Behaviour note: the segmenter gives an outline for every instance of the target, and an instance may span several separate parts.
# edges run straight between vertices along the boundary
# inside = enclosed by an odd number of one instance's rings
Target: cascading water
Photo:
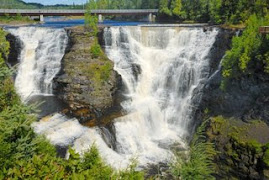
[[[184,138],[188,135],[192,121],[192,102],[194,95],[194,90],[200,88],[200,82],[208,77],[209,67],[209,60],[207,57],[210,50],[215,41],[218,30],[204,32],[202,28],[197,29],[193,28],[187,29],[174,28],[136,27],[113,27],[105,29],[104,35],[106,44],[106,52],[108,56],[115,64],[115,69],[122,77],[128,91],[126,95],[129,99],[121,104],[128,114],[114,123],[116,131],[117,145],[117,150],[120,154],[129,155],[137,154],[142,164],[150,163],[154,163],[165,160],[169,155],[169,147],[174,144],[184,142]]]
[[[218,33],[217,28],[210,31],[204,32],[202,28],[150,27],[111,27],[104,30],[105,46],[107,55],[115,64],[115,69],[121,76],[126,87],[126,100],[121,104],[127,115],[114,120],[116,144],[113,150],[107,141],[114,138],[106,137],[104,141],[104,131],[109,135],[105,129],[83,127],[76,119],[70,119],[59,114],[55,114],[48,119],[33,124],[35,131],[46,136],[53,144],[65,147],[71,145],[80,153],[86,152],[94,142],[105,161],[116,168],[122,168],[128,165],[130,158],[137,158],[141,167],[151,163],[166,162],[173,156],[170,150],[171,146],[181,147],[185,145],[184,141],[189,134],[192,123],[192,109],[194,99],[200,98],[195,95],[195,90],[199,89],[208,77],[209,67],[209,61],[207,57]],[[16,82],[16,87],[23,98],[27,98],[31,93],[52,93],[44,88],[37,88],[47,80],[51,80],[58,69],[62,55],[54,56],[49,54],[50,46],[62,50],[56,52],[64,52],[64,46],[57,46],[64,43],[66,35],[60,30],[35,30],[19,29],[12,33],[17,34],[26,43],[22,55],[22,60]],[[45,68],[44,65],[48,65],[48,59],[55,59],[55,65]],[[51,76],[47,77],[45,73],[50,71]],[[40,58],[41,54],[51,58]],[[28,77],[29,84],[24,82]],[[45,48],[40,48],[43,44]],[[40,64],[35,64],[37,60]],[[45,33],[49,38],[45,37]]]
[[[22,27],[16,28],[8,29],[8,31],[19,38],[23,43],[23,48],[19,60],[19,65],[18,72],[16,77],[15,86],[17,90],[23,101],[27,101],[34,95],[52,95],[52,81],[61,68],[61,60],[64,55],[65,49],[68,42],[67,34],[64,29],[41,28],[35,27]]]

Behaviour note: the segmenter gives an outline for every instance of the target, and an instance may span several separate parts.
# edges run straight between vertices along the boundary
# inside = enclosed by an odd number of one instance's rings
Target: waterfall
[[[65,50],[68,40],[67,34],[64,29],[41,28],[35,27],[22,27],[18,28],[11,28],[7,30],[23,42],[23,48],[21,53],[19,57],[19,65],[17,74],[15,82],[15,86],[17,90],[23,101],[27,101],[34,95],[52,95],[52,81],[61,68],[61,60],[64,55]]]
[[[193,106],[199,102],[199,92],[209,75],[209,60],[208,56],[218,33],[217,29],[204,32],[202,28],[158,27],[111,27],[104,30],[105,50],[107,55],[115,64],[114,68],[121,76],[126,87],[125,100],[122,105],[126,115],[114,120],[115,139],[110,137],[109,131],[100,127],[90,128],[80,125],[77,119],[71,119],[60,114],[56,114],[32,125],[36,132],[44,135],[55,145],[66,147],[71,145],[76,151],[82,154],[94,143],[97,147],[101,155],[107,163],[116,168],[125,168],[129,163],[129,159],[137,158],[140,167],[161,162],[169,162],[173,156],[171,148],[182,148],[186,147],[185,140],[192,128],[193,115]],[[21,28],[9,31],[21,38],[25,46],[21,56],[21,61],[16,81],[16,88],[24,100],[32,94],[40,93],[51,94],[51,81],[60,68],[60,62],[63,55],[67,40],[65,30],[55,29],[31,28]],[[115,143],[115,148],[110,143],[112,138]]]
[[[195,90],[199,90],[209,73],[209,62],[208,55],[218,33],[217,29],[210,31],[204,32],[202,28],[195,28],[183,29],[179,28],[151,27],[112,27],[105,29],[104,34],[107,55],[115,64],[115,69],[121,76],[127,89],[126,96],[127,100],[122,103],[123,108],[127,113],[127,115],[116,120],[115,124],[117,143],[117,151],[121,154],[127,155],[138,154],[144,164],[161,160],[165,160],[168,156],[168,150],[173,144],[180,143],[184,143],[185,137],[189,135],[192,123],[192,109],[194,98],[200,98],[195,94]]]

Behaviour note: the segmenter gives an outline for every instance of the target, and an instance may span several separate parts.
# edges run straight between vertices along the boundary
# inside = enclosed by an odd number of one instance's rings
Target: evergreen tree
[[[96,1],[97,8],[100,9],[107,9],[108,7],[108,1],[106,0],[100,0]]]
[[[173,15],[180,17],[182,14],[182,10],[181,12],[182,8],[182,4],[181,0],[172,0],[171,7]]]
[[[169,8],[169,4],[170,4],[169,0],[160,0],[159,7],[159,12],[162,14],[170,16],[172,15],[172,13]]]

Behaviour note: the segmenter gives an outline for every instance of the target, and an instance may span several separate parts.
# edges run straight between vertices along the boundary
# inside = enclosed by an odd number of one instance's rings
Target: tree
[[[97,2],[96,4],[95,0],[90,0],[86,7],[85,20],[85,26],[88,31],[90,31],[91,35],[96,36],[98,32],[98,26],[97,28],[98,19],[96,15],[91,15],[91,10],[93,9],[97,9]]]
[[[106,0],[97,0],[96,2],[98,10],[99,9],[107,9],[108,7],[108,1]]]
[[[222,0],[210,0],[209,3],[209,11],[210,21],[213,23],[220,24],[222,22],[220,14],[220,12]]]
[[[181,0],[172,0],[171,7],[173,15],[174,15],[178,17],[180,17],[182,14],[182,10],[181,12],[182,7],[182,3]]]
[[[169,0],[160,0],[159,8],[159,12],[162,14],[166,15],[171,16],[172,14],[169,8],[169,2],[170,4]]]

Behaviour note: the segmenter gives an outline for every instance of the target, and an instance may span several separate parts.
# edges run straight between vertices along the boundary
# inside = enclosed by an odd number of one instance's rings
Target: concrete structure
[[[36,9],[0,9],[0,16],[3,16],[7,14],[11,16],[14,15],[20,14],[23,16],[38,16],[40,17],[40,21],[44,21],[44,16],[82,16],[85,14],[86,10],[56,10]],[[148,15],[148,19],[151,23],[154,19],[154,16],[158,13],[158,9],[124,9],[120,10],[92,10],[91,13],[92,14],[98,15],[99,22],[103,22],[103,15],[117,15],[115,16],[122,15]]]

